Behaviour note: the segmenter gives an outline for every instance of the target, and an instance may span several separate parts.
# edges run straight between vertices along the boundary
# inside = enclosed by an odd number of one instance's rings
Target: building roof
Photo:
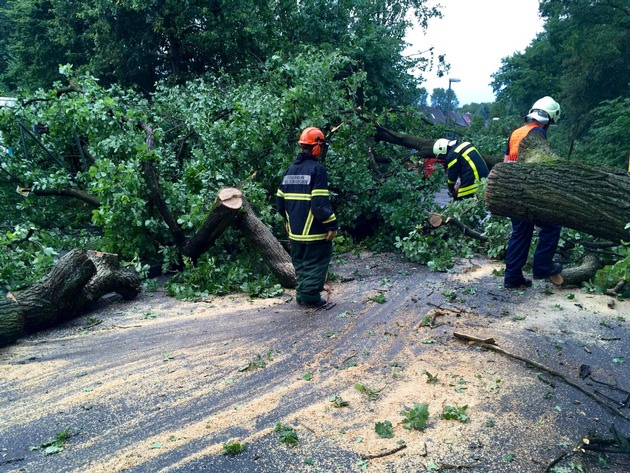
[[[437,123],[445,125],[446,123],[446,119],[445,115],[439,108],[435,107],[429,107],[425,106],[420,108],[428,117],[428,118],[433,124]],[[469,126],[472,121],[472,115],[468,114],[462,115],[452,110],[449,114],[449,124],[455,126],[465,127]],[[464,116],[468,115],[468,119]]]

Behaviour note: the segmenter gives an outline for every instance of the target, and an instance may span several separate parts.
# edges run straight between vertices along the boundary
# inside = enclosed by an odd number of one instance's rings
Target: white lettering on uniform
[[[285,175],[283,179],[283,185],[310,185],[311,175]]]

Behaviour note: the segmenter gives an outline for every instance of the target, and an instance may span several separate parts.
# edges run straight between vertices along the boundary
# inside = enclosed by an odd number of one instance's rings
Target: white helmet
[[[554,99],[549,96],[545,96],[534,103],[526,117],[537,121],[540,123],[547,124],[551,119],[551,123],[555,123],[560,118],[561,110],[560,106]]]
[[[456,142],[455,140],[449,141],[448,139],[442,138],[443,139],[439,139],[434,143],[433,150],[434,155],[437,157],[442,154],[446,154],[449,146],[453,146]]]

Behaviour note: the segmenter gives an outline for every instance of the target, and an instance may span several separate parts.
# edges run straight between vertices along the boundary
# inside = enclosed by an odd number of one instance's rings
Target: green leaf
[[[443,407],[442,417],[447,420],[457,420],[461,422],[465,422],[470,418],[466,413],[467,407],[469,406],[465,405],[461,407],[447,405]]]
[[[375,425],[375,430],[379,437],[384,438],[393,438],[394,436],[393,428],[391,422],[387,420],[383,422],[377,422]]]
[[[223,445],[223,454],[225,455],[234,456],[239,454],[247,450],[248,446],[245,442],[242,444],[231,439]]]
[[[402,412],[403,418],[403,425],[405,429],[414,430],[422,430],[425,426],[428,420],[429,416],[428,404],[422,403],[416,403],[413,408]]]

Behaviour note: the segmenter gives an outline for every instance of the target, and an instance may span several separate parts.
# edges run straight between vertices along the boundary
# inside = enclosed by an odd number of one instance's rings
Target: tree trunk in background
[[[493,168],[488,177],[486,188],[486,205],[489,211],[497,215],[513,217],[531,222],[536,221],[559,224],[601,238],[618,242],[622,240],[630,241],[630,230],[624,228],[630,221],[630,174],[622,170],[548,159],[539,153],[536,159],[524,162],[500,163]]]
[[[4,346],[27,334],[51,327],[71,319],[107,293],[116,292],[128,301],[140,294],[140,278],[135,272],[119,267],[117,255],[92,252],[87,253],[79,249],[74,249],[62,257],[47,276],[27,288],[8,293],[5,300],[0,301],[0,346]]]
[[[262,221],[260,221],[254,213],[248,201],[244,199],[243,210],[237,219],[237,225],[250,244],[256,249],[277,279],[283,288],[295,288],[297,284],[295,270],[292,264],[291,257],[280,243]]]
[[[436,139],[429,139],[423,138],[413,135],[402,134],[375,124],[376,131],[375,138],[377,142],[381,141],[417,150],[418,155],[420,159],[434,158],[433,145]],[[503,161],[503,156],[498,157],[490,156],[481,155],[490,170],[496,164]]]

